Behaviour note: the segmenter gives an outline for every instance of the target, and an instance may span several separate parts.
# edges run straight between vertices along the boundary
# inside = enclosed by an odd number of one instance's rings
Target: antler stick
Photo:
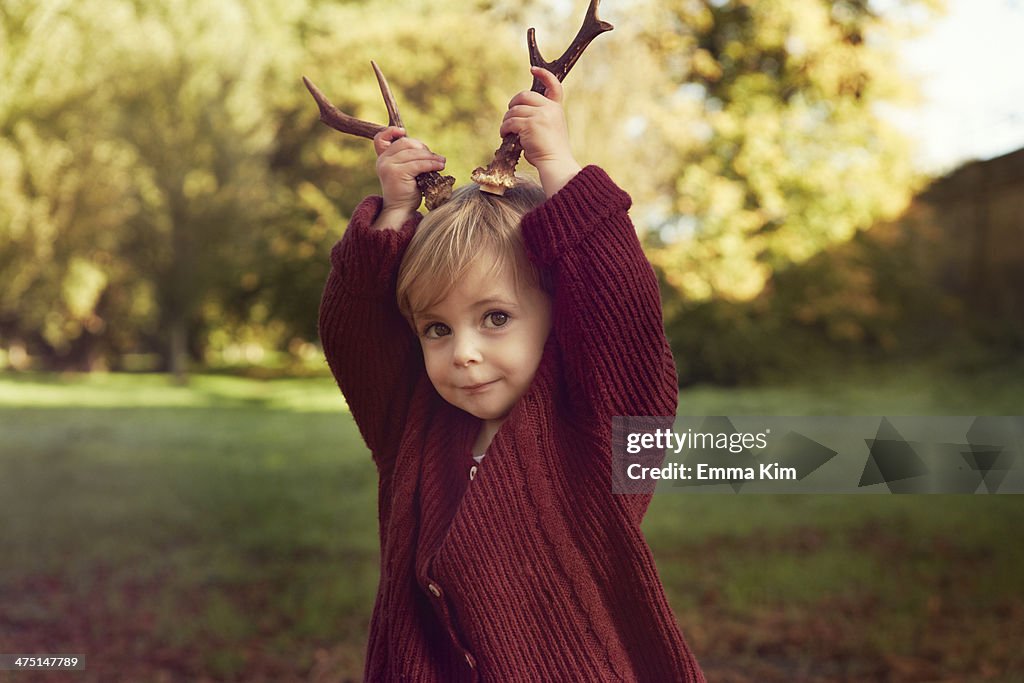
[[[548,62],[543,59],[537,46],[534,27],[528,28],[527,41],[531,66],[539,66],[553,73],[561,82],[575,64],[586,48],[598,35],[613,29],[613,25],[598,18],[597,11],[600,0],[591,0],[581,28],[566,51],[555,62]],[[509,134],[504,137],[491,162],[486,168],[480,167],[474,170],[471,177],[474,182],[478,183],[483,191],[493,194],[501,195],[515,184],[515,169],[523,150],[517,134]],[[534,77],[531,90],[544,95],[545,89],[539,79]]]
[[[342,112],[330,102],[316,86],[304,76],[302,80],[318,105],[321,121],[330,127],[343,133],[373,139],[385,126],[357,119]],[[452,176],[442,176],[434,171],[416,175],[417,186],[423,196],[428,211],[440,206],[450,197],[455,180]],[[383,74],[375,62],[370,61],[376,75],[389,116],[389,125],[403,127],[394,96]]]
[[[340,132],[371,139],[386,126],[357,119],[342,112],[330,102],[322,93],[307,77],[303,76],[303,81],[319,107],[321,121],[330,127]]]

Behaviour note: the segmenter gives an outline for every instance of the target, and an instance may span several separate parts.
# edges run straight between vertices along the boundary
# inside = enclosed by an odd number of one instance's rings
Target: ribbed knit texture
[[[379,197],[367,198],[355,211],[348,230],[332,252],[332,269],[320,308],[320,333],[326,356],[378,468],[381,575],[370,631],[365,672],[366,681],[652,681],[705,681],[674,619],[640,526],[651,496],[611,493],[611,420],[616,415],[674,415],[677,396],[676,370],[663,331],[657,284],[627,213],[631,200],[600,168],[589,166],[522,222],[529,257],[553,275],[552,327],[534,382],[506,419],[478,466],[470,450],[482,422],[443,401],[429,382],[416,338],[397,310],[394,290],[397,267],[419,219],[418,215],[399,231],[373,231],[371,225],[381,207]]]

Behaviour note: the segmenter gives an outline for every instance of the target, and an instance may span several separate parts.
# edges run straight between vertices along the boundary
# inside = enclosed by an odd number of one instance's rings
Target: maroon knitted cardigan
[[[704,681],[704,677],[674,619],[640,526],[651,496],[611,493],[611,417],[617,415],[674,415],[677,398],[675,366],[663,332],[658,287],[627,213],[631,200],[599,167],[589,166],[521,222],[529,258],[553,275],[552,328],[535,379],[498,431],[471,481],[471,447],[482,421],[444,402],[428,380],[417,338],[396,309],[395,284],[398,265],[419,220],[417,214],[398,231],[371,229],[382,201],[369,196],[355,210],[348,229],[331,254],[332,269],[320,308],[320,334],[328,361],[379,471],[380,582],[371,623],[365,671],[366,681],[653,681]]]

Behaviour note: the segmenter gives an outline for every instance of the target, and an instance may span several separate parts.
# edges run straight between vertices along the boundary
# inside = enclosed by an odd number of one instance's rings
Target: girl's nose
[[[464,334],[455,340],[453,355],[454,364],[459,367],[465,367],[472,363],[479,363],[482,359],[479,346],[474,335],[470,334]]]

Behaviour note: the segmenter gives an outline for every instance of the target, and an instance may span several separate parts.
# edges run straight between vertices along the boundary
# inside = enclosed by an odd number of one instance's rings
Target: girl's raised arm
[[[345,234],[331,251],[332,268],[324,290],[320,308],[319,333],[328,363],[378,467],[385,468],[393,464],[417,369],[423,363],[417,340],[398,309],[395,297],[395,282],[399,263],[420,216],[414,213],[399,229],[374,230],[373,223],[381,213],[382,197],[368,197],[357,207]]]
[[[587,166],[550,200],[524,218],[522,233],[534,262],[553,271],[555,286],[552,305],[553,333],[558,341],[575,410],[597,419],[600,428],[610,430],[612,416],[665,416],[675,414],[678,390],[674,361],[664,332],[659,291],[655,274],[642,249],[627,211],[632,200],[598,166]]]

